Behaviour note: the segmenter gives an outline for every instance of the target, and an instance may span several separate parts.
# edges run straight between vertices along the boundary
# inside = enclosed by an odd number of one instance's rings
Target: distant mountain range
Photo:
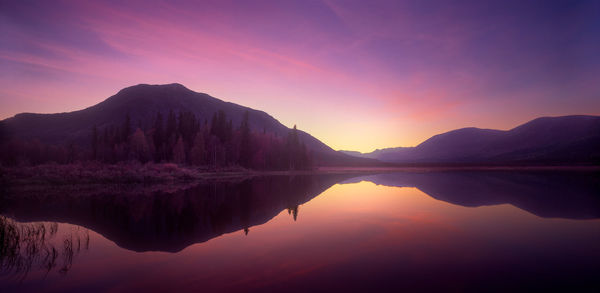
[[[249,126],[254,131],[274,133],[282,137],[288,136],[290,129],[268,114],[264,112],[221,100],[207,94],[194,92],[180,84],[152,85],[139,84],[122,90],[100,103],[85,109],[67,113],[45,114],[21,113],[0,122],[0,142],[16,138],[23,140],[37,140],[46,144],[61,144],[74,143],[86,146],[90,144],[92,127],[96,126],[100,129],[110,125],[120,125],[126,115],[130,115],[132,124],[144,128],[151,126],[158,112],[166,116],[171,109],[175,112],[192,111],[199,120],[209,121],[215,112],[222,110],[231,121],[233,125],[239,126],[247,110],[249,114]],[[334,150],[306,132],[299,131],[299,138],[313,154],[319,165],[381,165],[376,160],[353,157]]]
[[[569,165],[600,165],[600,116],[564,116],[538,118],[508,131],[473,128],[463,128],[434,136],[415,147],[407,147],[380,149],[370,153],[363,153],[351,151],[336,151],[306,132],[299,131],[299,138],[312,153],[318,166],[352,166],[431,165],[546,165],[554,164]],[[234,125],[240,125],[245,112],[249,112],[249,125],[252,131],[273,133],[281,137],[286,137],[291,130],[265,112],[221,100],[202,93],[193,92],[180,84],[154,85],[141,84],[123,89],[103,102],[82,110],[67,113],[45,114],[25,113],[0,121],[0,143],[16,138],[23,141],[39,141],[45,144],[66,144],[71,143],[90,146],[92,128],[96,126],[101,129],[107,126],[121,124],[125,116],[129,115],[133,124],[144,129],[150,129],[158,111],[165,116],[170,112],[190,111],[201,121],[209,121],[216,111],[223,111]]]
[[[349,155],[358,157],[375,159],[386,162],[404,164],[433,165],[460,165],[464,164],[493,165],[501,164],[522,165],[546,165],[553,164],[568,165],[578,164],[588,165],[592,164],[596,165],[600,164],[600,116],[577,116],[547,117],[538,118],[507,131],[475,128],[464,128],[443,133],[432,137],[415,147],[406,147],[379,149],[369,153],[363,153],[351,151],[341,151]]]

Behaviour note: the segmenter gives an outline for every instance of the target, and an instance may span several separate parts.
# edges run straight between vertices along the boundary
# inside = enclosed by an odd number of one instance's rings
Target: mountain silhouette
[[[415,147],[382,149],[366,154],[348,151],[343,151],[347,154],[359,157],[376,159],[387,162],[415,164],[554,164],[600,164],[600,116],[576,116],[548,117],[538,118],[507,131],[475,128],[464,128],[443,133],[432,137]]]
[[[0,140],[8,141],[12,138],[17,138],[23,140],[36,140],[48,144],[60,144],[73,143],[85,146],[90,144],[91,130],[94,126],[101,128],[111,125],[120,125],[126,115],[130,116],[132,124],[144,128],[150,127],[158,112],[162,113],[165,118],[171,109],[176,113],[190,111],[201,121],[209,121],[215,113],[222,110],[235,126],[239,126],[246,111],[248,112],[249,124],[250,129],[257,132],[263,132],[274,133],[281,137],[287,136],[290,129],[265,112],[217,99],[207,94],[195,92],[180,84],[157,85],[139,84],[124,89],[100,103],[85,109],[66,113],[47,114],[21,113],[0,122]],[[323,165],[340,164],[379,164],[374,160],[357,159],[332,149],[306,132],[298,131],[300,139],[313,154],[319,163]]]

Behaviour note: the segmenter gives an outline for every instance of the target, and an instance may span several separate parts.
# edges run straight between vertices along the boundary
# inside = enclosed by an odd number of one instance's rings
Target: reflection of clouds
[[[31,270],[37,268],[44,270],[46,274],[55,269],[61,274],[65,274],[71,269],[74,256],[78,254],[82,249],[88,250],[90,238],[88,230],[73,225],[70,230],[63,233],[59,233],[58,223],[46,223],[42,222],[32,223],[20,223],[4,216],[0,216],[0,273],[4,275],[14,275],[23,280]]]

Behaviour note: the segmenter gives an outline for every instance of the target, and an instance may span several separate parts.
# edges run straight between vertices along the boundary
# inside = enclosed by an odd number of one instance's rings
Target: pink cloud
[[[556,29],[532,25],[528,15],[510,14],[508,20],[491,5],[414,5],[392,1],[357,2],[328,0],[321,2],[265,2],[255,3],[224,1],[173,4],[169,2],[128,2],[117,5],[107,2],[76,2],[38,3],[35,9],[10,11],[2,28],[8,41],[0,42],[0,84],[4,89],[0,98],[0,119],[22,111],[53,112],[73,110],[93,104],[127,86],[139,83],[159,83],[180,82],[195,90],[266,111],[290,126],[296,124],[334,147],[367,151],[377,147],[417,144],[419,140],[451,127],[471,126],[479,121],[487,127],[504,127],[519,120],[542,114],[600,114],[597,96],[598,88],[592,77],[598,72],[593,59],[586,59],[586,52],[594,52],[584,42],[592,36],[579,40],[584,22],[567,23]],[[362,124],[363,133],[356,133],[356,137],[373,137],[358,141],[346,135],[348,125]],[[502,103],[513,105],[518,111],[501,108]],[[576,52],[576,59],[563,53]],[[15,105],[30,105],[23,110]]]

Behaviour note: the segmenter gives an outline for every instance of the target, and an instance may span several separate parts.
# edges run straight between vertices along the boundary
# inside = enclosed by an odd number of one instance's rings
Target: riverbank
[[[230,177],[237,178],[251,175],[253,171],[238,167],[224,168],[210,170],[206,168],[191,168],[169,163],[161,164],[150,163],[146,164],[105,164],[90,162],[64,165],[51,164],[23,167],[0,168],[0,177],[3,183],[14,185],[39,184],[63,185],[68,184],[120,184],[141,183],[145,184],[177,182],[185,182],[203,180],[217,177],[226,179]]]
[[[0,167],[0,184],[13,185],[60,185],[83,184],[142,184],[175,183],[222,180],[240,180],[256,176],[277,176],[331,174],[347,174],[351,173],[362,174],[367,174],[401,172],[428,172],[451,171],[600,171],[600,166],[445,166],[429,166],[421,167],[417,166],[401,167],[322,167],[312,170],[286,171],[263,171],[247,169],[237,166],[217,168],[182,166],[170,163],[126,164],[104,164],[92,162],[65,165],[55,164],[48,164],[24,167]]]
[[[279,175],[283,176],[316,174],[323,173],[372,173],[367,170],[336,169],[320,170],[278,171],[272,171],[254,170],[236,166],[216,168],[211,168],[204,166],[186,166],[169,163],[153,163],[141,164],[137,163],[107,164],[92,162],[71,164],[46,164],[34,166],[18,167],[0,167],[0,183],[7,185],[76,185],[109,184],[163,184],[175,183],[180,184],[192,182],[213,181],[230,181],[241,180],[257,176]]]

